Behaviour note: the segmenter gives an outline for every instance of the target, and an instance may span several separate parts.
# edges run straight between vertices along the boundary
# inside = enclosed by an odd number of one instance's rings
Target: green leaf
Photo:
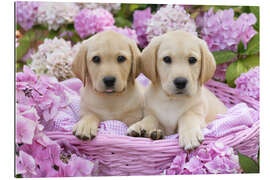
[[[139,4],[132,4],[129,6],[129,10],[132,12],[139,8]]]
[[[237,56],[237,54],[231,51],[216,51],[214,52],[213,53],[213,54],[215,58],[217,64],[222,64],[231,60],[235,57]]]
[[[121,27],[131,27],[131,22],[127,19],[124,18],[120,16],[119,16],[115,18],[115,25]]]
[[[252,159],[247,156],[244,155],[238,152],[239,160],[240,165],[244,172],[245,173],[259,173],[259,171],[258,164]]]
[[[228,66],[226,73],[226,80],[228,85],[232,87],[235,87],[235,82],[234,84],[235,79],[239,77],[242,73],[246,72],[251,68],[255,67],[259,65],[259,56],[252,55],[254,56],[248,56],[247,58],[243,59],[239,59]]]
[[[19,40],[19,45],[16,49],[16,61],[20,60],[28,51],[31,45],[31,43],[35,38],[35,32],[31,30],[27,32],[26,32],[23,37]]]
[[[249,55],[253,55],[258,53],[259,51],[259,33],[257,33],[251,40],[248,44],[247,47],[246,54]]]
[[[241,54],[243,54],[245,52],[245,48],[243,43],[241,39],[238,45],[237,52]]]

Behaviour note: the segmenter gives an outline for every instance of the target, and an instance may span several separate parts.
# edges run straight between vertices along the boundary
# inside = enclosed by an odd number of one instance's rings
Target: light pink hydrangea
[[[37,2],[29,2],[20,1],[16,2],[16,22],[26,31],[32,28],[32,26],[36,23],[38,7],[39,7],[39,3]]]
[[[245,46],[246,47],[250,39],[257,33],[254,29],[252,25],[253,25],[257,22],[255,15],[252,13],[247,14],[245,13],[241,14],[235,21],[234,16],[234,10],[232,9],[222,10],[218,10],[215,14],[213,8],[210,8],[209,11],[197,17],[196,20],[197,25],[200,30],[200,34],[202,38],[206,41],[211,51],[227,50],[231,50],[236,51],[238,43],[239,43],[241,39]]]
[[[151,8],[150,7],[144,10],[136,10],[133,15],[133,21],[132,28],[135,29],[138,38],[139,44],[139,46],[142,48],[146,47],[148,43],[147,38],[146,32],[147,28],[147,20],[149,20],[152,16],[151,12]]]
[[[240,90],[241,90],[242,93],[248,96],[255,98],[256,100],[260,100],[260,89],[259,85],[260,81],[259,70],[259,66],[256,67],[251,69],[246,73],[243,73],[235,80],[236,88]]]
[[[82,10],[76,15],[76,16],[74,20],[74,26],[76,31],[82,39],[83,39],[98,32],[103,31],[105,27],[109,27],[114,25],[114,21],[115,22],[112,14],[108,11],[104,9],[100,8],[92,10],[86,9],[86,8]]]
[[[79,8],[75,3],[63,2],[40,2],[40,5],[37,14],[37,21],[40,25],[41,24],[47,25],[49,30],[57,30],[59,29],[61,25],[71,23],[74,21],[74,16],[79,12]]]
[[[30,65],[32,70],[33,70],[38,74],[48,74],[49,76],[53,76],[55,77],[60,81],[73,77],[73,73],[71,71],[71,65],[73,60],[79,49],[80,43],[75,44],[73,47],[70,41],[63,40],[65,39],[55,37],[54,39],[48,39],[46,38],[43,43],[39,45],[37,52],[36,52],[31,55],[32,61]]]
[[[110,26],[112,27],[105,27],[104,30],[111,30],[119,33],[126,36],[131,39],[133,39],[137,44],[138,42],[137,36],[135,30],[128,28],[129,27],[122,28],[114,26]]]
[[[161,35],[167,32],[177,30],[181,30],[192,33],[196,36],[197,36],[196,27],[194,20],[190,18],[190,15],[186,12],[184,8],[179,5],[168,5],[161,7],[147,22],[147,31],[146,29],[147,39],[149,43],[153,37]]]
[[[225,146],[221,142],[217,142],[207,145],[202,145],[190,153],[184,152],[184,151],[175,157],[170,167],[165,170],[165,174],[169,175],[184,174],[225,174],[238,173],[240,172],[240,168],[238,156],[234,154],[234,152],[232,148]]]
[[[115,13],[121,9],[121,4],[119,3],[77,3],[80,7],[82,9],[86,8],[92,10],[99,8],[102,8],[107,10],[113,13]]]

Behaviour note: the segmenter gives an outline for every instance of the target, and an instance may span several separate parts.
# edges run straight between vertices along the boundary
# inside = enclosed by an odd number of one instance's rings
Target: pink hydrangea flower
[[[238,43],[239,43],[241,39],[245,46],[246,47],[250,39],[257,33],[252,26],[257,22],[255,15],[251,13],[249,14],[244,13],[239,16],[235,21],[234,17],[234,13],[233,9],[224,10],[220,10],[214,13],[213,8],[210,8],[209,11],[196,18],[196,22],[199,29],[201,29],[200,33],[202,38],[206,41],[211,51],[227,50],[231,50],[236,51]]]
[[[16,3],[16,22],[26,31],[32,28],[36,21],[38,8],[39,7],[39,3],[37,2],[29,2],[19,1],[17,2]]]
[[[138,38],[139,44],[139,46],[142,48],[146,47],[147,43],[148,44],[146,32],[147,28],[147,20],[151,18],[152,16],[151,12],[151,8],[150,7],[144,10],[136,10],[133,15],[133,21],[132,28],[135,29]]]
[[[113,26],[114,22],[115,22],[112,14],[108,11],[104,9],[100,8],[93,10],[85,9],[81,10],[75,17],[74,22],[74,26],[76,31],[82,39],[88,37],[86,36],[92,35],[98,32],[103,31],[105,27],[108,27]]]
[[[16,118],[16,143],[21,143],[32,144],[32,139],[33,139],[36,127],[36,123],[35,122],[20,115],[17,115]]]
[[[206,41],[211,51],[215,51],[228,50],[236,51],[238,45],[241,40],[246,48],[248,43],[257,32],[254,30],[253,25],[257,22],[255,15],[252,13],[247,14],[243,12],[235,21],[234,17],[234,13],[233,9],[220,10],[214,13],[213,8],[210,8],[209,11],[200,15],[196,18],[196,22],[197,26],[200,30],[201,37]],[[214,78],[219,80],[224,81],[227,68],[232,62],[232,61],[222,64],[218,65],[215,73]]]
[[[179,5],[167,5],[162,7],[148,20],[147,21],[147,31],[146,29],[147,39],[149,43],[153,37],[161,35],[167,32],[177,30],[181,30],[192,33],[196,36],[197,36],[196,27],[194,20],[190,18],[190,15],[186,12],[184,8]]]
[[[28,177],[32,177],[32,176],[37,174],[35,168],[36,170],[36,166],[34,158],[30,155],[28,154],[23,151],[19,151],[19,155],[20,156],[16,157],[16,174],[23,174],[27,176]]]
[[[105,27],[104,30],[111,30],[119,33],[128,37],[128,38],[133,39],[137,44],[138,42],[137,36],[135,30],[131,29],[127,27],[123,28],[120,28],[115,26],[110,26],[112,27]]]
[[[90,161],[77,156],[73,154],[70,159],[68,164],[65,168],[64,172],[65,176],[70,177],[88,176],[90,176],[94,167],[94,163],[93,163]]]
[[[165,174],[171,175],[182,174],[219,174],[240,173],[240,167],[239,163],[238,156],[234,154],[233,149],[229,147],[225,146],[221,142],[217,142],[207,145],[202,145],[190,153],[184,152],[184,151],[180,154],[176,156],[169,168],[165,170]]]
[[[255,98],[256,100],[260,100],[260,94],[259,81],[260,83],[259,76],[259,66],[256,67],[251,69],[246,73],[243,73],[235,80],[236,88],[240,90],[241,90],[242,93],[248,96]]]
[[[40,118],[40,122],[45,125],[47,121],[49,121],[56,117],[59,112],[60,111],[66,108],[69,103],[70,103],[69,98],[64,86],[57,82],[56,78],[42,75],[38,78],[38,76],[26,66],[24,68],[24,72],[17,73],[16,78],[16,100],[18,104],[30,105],[36,108],[37,111]]]

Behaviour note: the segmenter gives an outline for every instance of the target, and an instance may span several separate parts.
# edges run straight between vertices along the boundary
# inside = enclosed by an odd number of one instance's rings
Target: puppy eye
[[[124,62],[126,59],[124,56],[118,56],[117,61],[120,63]]]
[[[172,60],[171,61],[171,57],[167,56],[166,55],[163,59],[164,62],[168,64],[170,64]]]
[[[190,64],[193,64],[197,62],[197,59],[194,57],[190,57],[188,60]]]
[[[100,63],[101,60],[99,56],[94,56],[92,59],[93,62],[96,63]]]

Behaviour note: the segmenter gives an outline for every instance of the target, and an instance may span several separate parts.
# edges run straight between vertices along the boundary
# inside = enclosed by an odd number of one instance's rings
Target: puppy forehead
[[[95,36],[96,37],[91,38],[87,45],[88,47],[88,52],[92,52],[105,53],[105,52],[109,54],[116,54],[120,52],[129,52],[129,42],[127,38],[120,34],[112,31],[105,31],[107,32],[100,33]]]
[[[160,46],[161,53],[163,51],[165,51],[179,53],[192,53],[190,52],[198,53],[200,50],[200,45],[198,39],[194,38],[195,37],[181,36],[172,37],[174,36],[169,36],[165,38],[164,38]]]

